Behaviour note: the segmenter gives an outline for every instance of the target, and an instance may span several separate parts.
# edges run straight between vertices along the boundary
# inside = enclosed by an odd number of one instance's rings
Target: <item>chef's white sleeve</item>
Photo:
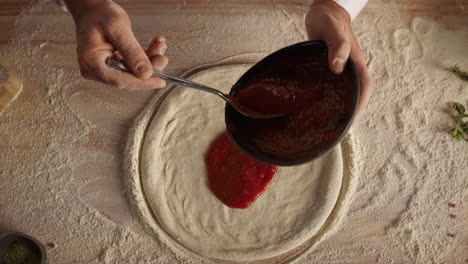
[[[60,6],[62,10],[67,11],[68,11],[68,9],[64,1],[62,0],[52,0],[52,2],[53,2]]]
[[[342,7],[349,13],[351,20],[351,21],[355,19],[360,12],[364,7],[366,4],[368,0],[332,0]]]

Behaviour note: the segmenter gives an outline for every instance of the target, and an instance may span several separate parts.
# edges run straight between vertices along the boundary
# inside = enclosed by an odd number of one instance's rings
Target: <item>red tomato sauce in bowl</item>
[[[227,105],[225,118],[228,132],[237,146],[247,154],[256,159],[270,164],[286,166],[302,164],[320,156],[336,145],[346,132],[352,121],[356,109],[359,96],[359,79],[352,62],[348,61],[343,74],[336,75],[329,70],[327,49],[323,42],[305,42],[284,48],[270,55],[252,67],[233,87],[230,94],[241,105],[260,113],[271,114],[282,113],[286,116],[272,119],[256,119],[243,116]]]

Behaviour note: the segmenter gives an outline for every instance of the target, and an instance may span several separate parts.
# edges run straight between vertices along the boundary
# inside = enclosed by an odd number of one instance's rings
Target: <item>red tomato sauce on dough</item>
[[[277,167],[272,165],[266,164],[249,157],[238,149],[231,140],[227,132],[224,132],[213,141],[205,157],[208,173],[209,186],[216,197],[220,199],[223,203],[232,208],[247,208],[263,193],[277,171]]]

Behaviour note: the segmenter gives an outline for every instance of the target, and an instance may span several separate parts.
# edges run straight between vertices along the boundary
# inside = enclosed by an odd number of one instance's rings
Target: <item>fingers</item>
[[[166,56],[158,55],[153,55],[155,56],[151,56],[150,58],[153,68],[158,71],[163,71],[163,69],[167,66],[168,62],[168,58]]]
[[[351,51],[350,55],[354,62],[360,78],[360,96],[356,113],[353,123],[357,121],[366,108],[372,93],[373,87],[373,83],[365,62],[365,59],[362,51],[358,44],[357,40],[354,40]]]
[[[133,33],[130,27],[121,27],[110,27],[108,30],[108,37],[113,45],[119,52],[130,68],[135,75],[136,76],[143,79],[150,79],[152,72],[152,66],[150,61],[148,57],[138,42]]]
[[[118,71],[107,66],[105,63],[106,60],[114,54],[109,51],[99,51],[94,54],[95,61],[98,61],[93,68],[88,71],[88,74],[82,74],[88,79],[99,81],[108,85],[116,87],[120,89],[128,90],[145,89],[149,89],[162,88],[167,84],[162,80],[157,78],[143,79],[137,77],[130,73]]]
[[[152,78],[145,80],[136,77],[132,74],[128,73],[105,68],[102,72],[103,77],[102,82],[118,88],[131,91],[141,89],[155,89],[162,88],[166,85],[165,81],[158,78]]]
[[[107,58],[114,56],[114,48],[110,43],[106,43],[102,35],[97,31],[96,31],[86,38],[92,39],[92,41],[79,42],[78,52],[79,56],[80,70],[83,76],[87,79],[98,81],[118,88],[127,90],[144,89],[152,89],[165,87],[166,83],[162,80],[157,78],[143,79],[137,77],[130,73],[123,72],[109,68],[106,64]]]
[[[328,57],[330,69],[333,73],[338,74],[342,73],[351,51],[351,42],[346,35],[346,30],[337,31],[337,30],[332,32],[325,34],[324,39],[327,44],[328,48]]]
[[[331,43],[333,44],[329,44],[329,63],[331,71],[335,73],[335,74],[339,74],[342,73],[345,65],[350,53],[351,47],[350,43],[347,41],[341,40],[334,42]]]
[[[168,59],[164,54],[167,48],[166,39],[162,36],[158,36],[154,38],[146,52],[149,58],[154,69],[161,71],[166,67],[168,63]]]
[[[150,53],[154,53],[160,55],[164,55],[165,52],[167,48],[166,39],[164,36],[160,35],[158,35],[153,38],[146,52],[148,56]]]
[[[328,49],[328,58],[330,69],[333,73],[338,74],[342,73],[348,59],[351,49],[351,42],[343,35],[338,34],[339,31],[335,31],[325,34],[324,34],[322,38],[320,32],[314,32],[313,30],[309,30],[308,33],[309,39],[313,40],[318,39],[323,39],[327,45]]]

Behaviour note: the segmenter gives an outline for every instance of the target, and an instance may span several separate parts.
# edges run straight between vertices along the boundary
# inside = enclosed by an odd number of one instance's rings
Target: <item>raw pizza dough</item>
[[[323,234],[316,236],[325,229],[335,225],[338,219],[337,204],[343,209],[342,203],[337,201],[338,197],[349,194],[349,184],[343,190],[342,181],[344,177],[342,143],[321,158],[305,165],[293,167],[281,167],[265,192],[248,209],[232,209],[226,206],[213,195],[208,186],[204,156],[211,142],[225,129],[224,118],[224,102],[214,95],[190,89],[174,87],[167,90],[152,103],[137,123],[136,130],[131,131],[135,136],[129,143],[131,157],[129,166],[132,191],[131,196],[145,224],[155,231],[161,239],[189,252],[211,258],[243,261],[256,260],[274,257],[294,249],[315,236],[317,241],[321,239]],[[233,65],[219,67],[199,72],[189,79],[214,87],[227,93],[235,81],[252,65]],[[142,192],[142,198],[138,192]]]

